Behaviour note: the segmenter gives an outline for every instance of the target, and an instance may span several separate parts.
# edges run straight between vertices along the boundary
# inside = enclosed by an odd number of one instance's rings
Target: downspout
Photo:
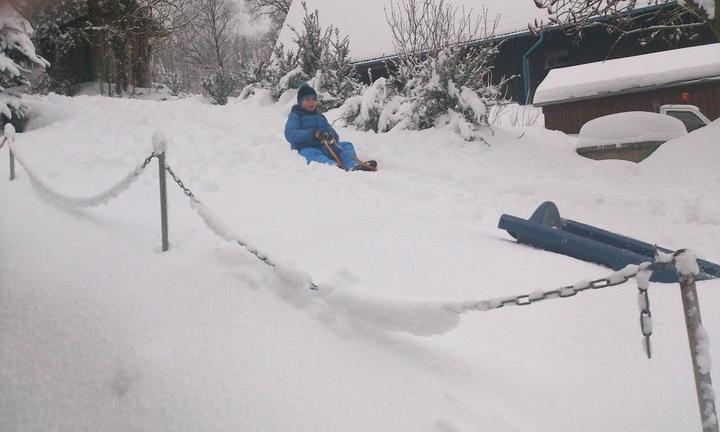
[[[542,43],[546,32],[542,31],[538,40],[528,51],[524,53],[523,58],[523,77],[524,83],[525,101],[525,105],[529,104],[530,92],[530,88],[529,65],[529,57],[532,52]]]

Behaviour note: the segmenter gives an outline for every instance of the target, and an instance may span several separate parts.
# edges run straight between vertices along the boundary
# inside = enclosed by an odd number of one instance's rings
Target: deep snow
[[[346,173],[326,166],[306,166],[281,137],[288,106],[238,102],[219,108],[196,98],[168,102],[52,96],[30,100],[37,114],[30,132],[18,135],[17,146],[40,178],[71,196],[93,195],[112,185],[146,157],[158,128],[169,137],[168,162],[201,199],[234,230],[275,259],[312,275],[314,281],[338,294],[319,304],[292,283],[298,275],[277,274],[237,245],[216,237],[202,222],[177,187],[170,187],[170,252],[160,253],[156,164],[128,191],[102,208],[75,210],[54,206],[35,195],[23,169],[15,182],[0,181],[0,275],[0,431],[47,431],[407,430],[416,431],[673,431],[698,429],[699,421],[678,287],[651,283],[654,359],[646,360],[641,347],[636,288],[633,283],[527,307],[466,314],[449,333],[425,338],[382,329],[382,312],[407,310],[408,302],[472,300],[532,292],[608,274],[608,269],[519,245],[495,227],[502,212],[527,217],[542,200],[555,200],[564,216],[673,248],[691,247],[703,258],[719,262],[720,180],[713,160],[687,158],[670,141],[644,163],[586,160],[574,154],[574,139],[538,128],[498,130],[485,136],[492,147],[468,142],[444,130],[380,134],[340,130],[364,155],[381,160],[379,173]],[[712,356],[719,359],[720,326],[718,280],[698,284]],[[720,122],[683,137],[710,155],[720,133]],[[355,311],[347,309],[375,302],[378,307]],[[7,164],[0,164],[0,177],[7,178]]]

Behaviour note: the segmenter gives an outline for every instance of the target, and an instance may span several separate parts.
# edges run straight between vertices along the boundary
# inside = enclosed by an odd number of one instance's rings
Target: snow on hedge
[[[578,148],[585,147],[657,141],[667,141],[688,134],[683,122],[676,118],[656,113],[635,111],[637,112],[623,112],[600,117],[590,121],[581,128],[577,144]]]
[[[546,104],[578,98],[584,98],[650,87],[710,78],[720,78],[720,43],[666,51],[563,68],[553,69],[538,87],[533,100],[533,104]]]

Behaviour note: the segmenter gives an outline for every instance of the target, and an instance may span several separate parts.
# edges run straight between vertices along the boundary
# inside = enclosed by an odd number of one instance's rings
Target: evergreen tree
[[[302,31],[291,27],[296,36],[294,40],[298,47],[298,52],[286,51],[282,44],[278,44],[271,54],[263,59],[257,58],[245,63],[241,75],[245,87],[240,95],[246,97],[257,88],[263,88],[269,90],[273,98],[277,100],[284,91],[298,87],[300,83],[307,81],[317,90],[321,110],[331,109],[339,106],[349,98],[358,94],[363,89],[351,61],[348,37],[340,37],[339,31],[331,26],[325,29],[320,24],[318,10],[310,12],[303,1],[304,15]]]
[[[30,38],[33,30],[29,23],[8,3],[2,3],[0,9],[0,123],[15,120],[22,120],[26,114],[26,109],[17,97],[10,94],[7,88],[16,86],[29,84],[25,75],[31,67],[45,68],[50,64],[43,58],[37,54]]]
[[[50,60],[51,66],[46,69],[46,74],[37,85],[36,90],[45,93],[50,91],[68,95],[72,95],[73,89],[76,84],[93,80],[92,73],[90,55],[91,50],[89,36],[86,27],[87,8],[85,0],[67,0],[61,3],[53,3],[43,8],[36,19],[37,25],[32,38],[38,52],[46,58]]]
[[[299,63],[304,73],[308,76],[314,76],[318,70],[322,70],[323,66],[322,62],[324,57],[323,54],[329,48],[332,31],[332,27],[323,30],[319,21],[319,14],[318,9],[310,13],[304,0],[302,4],[305,12],[305,16],[303,20],[303,32],[301,33],[293,27],[290,27],[295,34],[295,41],[298,46],[298,55]]]
[[[361,90],[362,86],[359,80],[355,67],[351,61],[349,47],[350,42],[348,35],[340,39],[339,29],[334,29],[334,38],[328,40],[327,44],[324,48],[321,66],[323,85],[322,90],[330,95],[329,99],[323,102],[323,108],[334,108],[340,105],[349,98],[358,94]]]

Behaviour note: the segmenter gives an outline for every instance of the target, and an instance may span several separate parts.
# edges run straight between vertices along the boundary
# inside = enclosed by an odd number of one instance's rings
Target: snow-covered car
[[[667,141],[687,134],[689,129],[683,121],[668,113],[657,113],[638,111],[632,111],[613,114],[597,118],[588,122],[581,127],[577,142],[577,154],[596,160],[611,159],[619,159],[637,162],[641,161],[650,155],[662,144]]]

